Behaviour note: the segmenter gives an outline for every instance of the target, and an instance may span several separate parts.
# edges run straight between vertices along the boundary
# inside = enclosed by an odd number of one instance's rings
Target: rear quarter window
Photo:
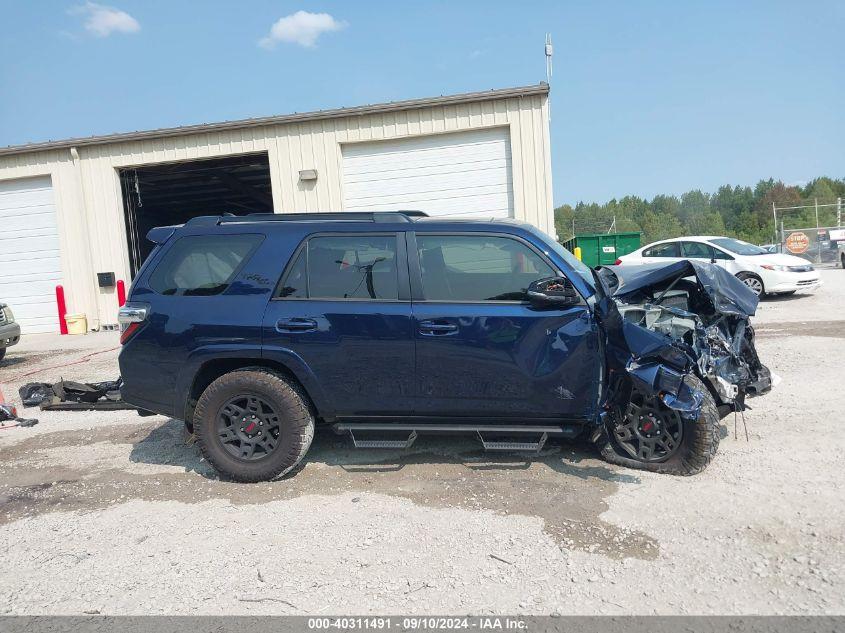
[[[152,290],[163,295],[190,296],[209,296],[219,294],[226,290],[242,266],[252,254],[263,239],[262,235],[248,234],[240,235],[222,235],[188,236],[179,238],[163,257],[150,276],[149,285]]]

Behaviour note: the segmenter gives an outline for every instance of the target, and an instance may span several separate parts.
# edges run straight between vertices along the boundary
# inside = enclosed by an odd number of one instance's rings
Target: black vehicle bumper
[[[18,343],[20,339],[20,326],[16,323],[12,323],[8,324],[0,325],[0,348],[9,347]]]

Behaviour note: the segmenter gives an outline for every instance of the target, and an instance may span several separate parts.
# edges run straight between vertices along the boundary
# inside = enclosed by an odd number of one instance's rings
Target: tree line
[[[694,189],[679,196],[660,194],[649,200],[634,196],[611,200],[603,204],[580,202],[574,206],[565,204],[555,209],[555,224],[559,239],[563,242],[575,233],[607,233],[613,226],[613,232],[640,231],[643,235],[643,244],[662,239],[687,235],[727,235],[758,244],[771,243],[775,236],[772,202],[779,208],[807,205],[811,208],[790,211],[782,214],[785,228],[816,227],[815,200],[819,205],[834,204],[841,197],[845,205],[845,178],[818,177],[804,186],[786,185],[782,181],[771,179],[759,181],[755,187],[723,185],[713,194]],[[828,206],[819,208],[819,225],[825,227],[836,226],[836,207]]]

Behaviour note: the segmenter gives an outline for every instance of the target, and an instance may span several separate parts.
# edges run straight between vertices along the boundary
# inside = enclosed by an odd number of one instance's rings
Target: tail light
[[[613,264],[617,266],[622,265],[622,262],[621,258],[617,258]]]
[[[148,312],[147,307],[128,304],[120,308],[118,312],[118,321],[121,333],[120,338],[121,346],[129,341],[138,331],[146,320]]]

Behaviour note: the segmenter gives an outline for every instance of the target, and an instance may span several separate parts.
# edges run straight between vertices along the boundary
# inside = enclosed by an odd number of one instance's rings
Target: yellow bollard
[[[582,251],[581,247],[576,246],[574,249],[574,254],[576,258],[580,261],[582,261]]]

